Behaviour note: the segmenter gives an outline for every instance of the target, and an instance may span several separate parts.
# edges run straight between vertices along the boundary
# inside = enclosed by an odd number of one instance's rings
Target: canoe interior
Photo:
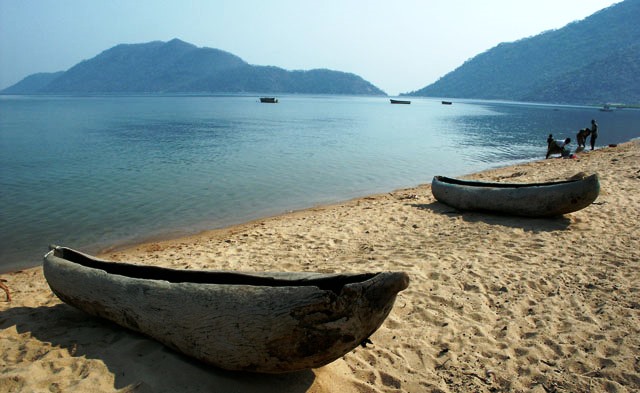
[[[475,187],[508,188],[542,187],[545,186],[573,183],[586,179],[587,177],[582,178],[565,180],[552,182],[530,183],[510,183],[490,182],[486,182],[471,180],[465,180],[440,176],[435,177],[439,182],[457,185],[470,186]]]
[[[56,257],[90,268],[102,270],[109,274],[118,275],[138,279],[161,280],[173,283],[185,283],[241,285],[280,287],[291,286],[312,286],[338,293],[345,285],[354,283],[363,282],[370,279],[380,273],[342,274],[333,274],[329,275],[319,274],[315,277],[310,273],[297,274],[292,272],[290,277],[273,277],[266,273],[250,273],[198,270],[183,270],[152,266],[138,265],[127,263],[113,262],[100,260],[68,248],[56,247],[52,249]]]

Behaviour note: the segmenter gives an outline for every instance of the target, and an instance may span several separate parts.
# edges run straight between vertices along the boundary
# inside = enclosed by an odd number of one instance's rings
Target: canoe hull
[[[532,217],[548,217],[557,216],[577,211],[590,205],[599,195],[600,186],[597,174],[565,181],[542,183],[494,183],[462,180],[448,178],[441,176],[434,177],[432,184],[432,193],[438,201],[460,210],[477,211],[486,211],[502,214]]]
[[[171,282],[162,280],[129,277],[76,263],[68,259],[75,251],[58,247],[44,256],[44,274],[53,292],[63,301],[92,315],[108,319],[122,326],[145,334],[178,351],[224,369],[271,373],[287,372],[318,367],[330,363],[355,348],[378,329],[391,310],[397,293],[408,285],[408,277],[403,273],[383,273],[367,275],[341,287],[337,294],[334,289],[322,289],[312,285],[281,285],[277,286],[188,282]],[[298,282],[332,276],[312,273],[274,273],[256,276],[260,279],[274,279],[280,282],[291,280]],[[123,265],[94,259],[104,264]],[[86,258],[93,258],[81,253]]]

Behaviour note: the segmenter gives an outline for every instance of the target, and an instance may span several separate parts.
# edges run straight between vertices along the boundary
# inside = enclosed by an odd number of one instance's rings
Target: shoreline
[[[324,203],[296,209],[288,209],[280,213],[258,217],[250,220],[222,226],[218,228],[213,228],[195,231],[191,234],[188,229],[177,229],[169,232],[165,235],[150,236],[140,241],[136,241],[116,243],[101,247],[97,247],[96,256],[106,257],[111,254],[130,251],[149,244],[183,242],[196,239],[200,237],[219,236],[227,232],[234,233],[274,220],[283,219],[290,216],[307,212],[323,210],[364,200],[368,200],[413,190],[421,190],[428,189],[430,195],[431,183],[422,183],[412,186],[399,188],[387,191],[359,196],[339,201]],[[516,163],[508,165],[500,165],[475,172],[455,176],[462,179],[467,178],[471,179],[486,173],[533,163],[540,161],[545,161],[545,159],[537,160],[522,160]],[[640,142],[640,137],[620,144],[631,143],[635,141]],[[174,236],[169,233],[187,232],[183,235]],[[554,157],[549,159],[563,159],[560,157]],[[603,146],[595,151],[607,148]],[[18,271],[33,268],[29,267]],[[7,274],[15,271],[11,271],[2,274]],[[588,151],[577,153],[584,154]]]
[[[416,185],[392,189],[388,191],[375,192],[370,194],[358,195],[342,200],[323,202],[305,207],[284,209],[280,212],[273,213],[243,221],[229,219],[223,220],[231,224],[219,224],[222,226],[208,226],[203,222],[192,225],[180,225],[164,231],[156,230],[156,235],[138,235],[118,240],[103,242],[94,242],[84,246],[76,246],[95,255],[105,255],[111,252],[126,250],[149,243],[163,242],[196,237],[211,232],[222,231],[239,227],[264,220],[276,218],[294,213],[342,204],[352,201],[398,192],[405,190],[429,186],[431,183],[420,183]],[[41,265],[41,259],[37,264],[30,266],[23,266],[23,263],[14,262],[9,265],[8,270],[4,271],[0,265],[0,275],[13,273],[29,269],[36,268]],[[525,164],[536,160],[519,159],[509,164],[502,163],[470,174],[491,170]],[[47,250],[46,244],[42,249],[41,255],[46,254]],[[459,175],[460,178],[471,174]],[[205,229],[193,229],[194,227]]]
[[[535,182],[568,178],[580,172],[598,172],[602,186],[598,200],[583,210],[553,219],[529,219],[470,212],[461,213],[435,201],[427,184],[296,211],[179,238],[148,242],[99,253],[102,258],[183,269],[345,272],[395,270],[406,271],[412,279],[408,289],[400,293],[390,316],[371,337],[372,344],[355,350],[325,367],[292,374],[271,376],[229,372],[211,368],[180,355],[147,338],[86,315],[61,303],[48,287],[39,266],[0,276],[11,290],[12,302],[8,304],[0,290],[0,338],[5,354],[0,363],[0,390],[11,392],[47,390],[51,385],[65,391],[89,389],[102,392],[227,391],[270,392],[287,391],[300,392],[533,391],[604,391],[631,392],[640,389],[640,231],[636,221],[640,213],[640,140],[580,153],[577,159],[547,159],[482,171],[461,177],[492,181]]]
[[[386,195],[407,190],[430,187],[430,183],[421,183],[413,186],[403,187],[392,190],[357,196],[347,199],[324,203],[293,209],[286,209],[279,213],[257,217],[247,221],[243,221],[206,229],[194,230],[190,230],[188,226],[180,226],[168,231],[163,231],[151,236],[136,236],[128,240],[117,241],[109,243],[107,242],[103,245],[100,243],[87,246],[93,255],[104,256],[110,253],[123,251],[135,248],[139,246],[151,243],[159,243],[189,239],[221,231],[231,230],[262,221],[286,216],[311,210],[332,207],[353,201]],[[525,164],[536,161],[522,159],[510,164],[499,164],[480,171],[457,176],[463,178],[478,173]],[[36,264],[38,265],[14,268],[0,273],[0,276],[4,274],[9,274],[39,267],[41,263]],[[42,256],[47,252],[46,247],[42,249]],[[199,227],[205,227],[205,225],[195,225]],[[230,222],[235,222],[232,220],[226,220]],[[68,246],[74,248],[74,245]]]
[[[563,135],[570,136],[586,121],[594,116],[594,111],[575,107],[557,111],[546,108],[535,108],[526,103],[480,102],[466,104],[452,112],[446,109],[444,118],[439,115],[443,109],[439,102],[415,113],[411,126],[396,136],[417,142],[402,145],[388,129],[407,117],[385,104],[383,113],[359,100],[349,100],[348,106],[322,99],[329,119],[334,109],[346,110],[355,133],[332,133],[332,122],[304,123],[320,136],[325,134],[339,137],[333,147],[313,138],[315,159],[306,164],[307,147],[295,145],[307,139],[294,138],[287,148],[293,153],[271,161],[266,167],[255,158],[263,147],[242,144],[244,151],[230,149],[232,160],[215,161],[231,144],[204,143],[199,159],[191,163],[188,156],[194,153],[181,149],[170,154],[185,154],[179,165],[166,160],[150,160],[158,166],[141,165],[142,156],[121,151],[118,168],[94,160],[70,167],[42,168],[36,174],[23,171],[25,166],[10,167],[11,179],[6,179],[16,190],[7,193],[8,215],[4,226],[5,244],[0,274],[39,265],[48,243],[67,244],[95,253],[142,243],[192,235],[211,228],[220,228],[287,212],[292,209],[303,209],[428,183],[434,174],[452,176],[544,158],[549,115],[556,119]],[[639,113],[622,111],[602,118],[605,131],[600,137],[598,147],[637,137]],[[485,128],[484,122],[500,118],[498,134],[510,135],[508,124],[501,121],[526,115],[532,131],[514,133],[507,138],[512,145],[496,148],[490,144],[472,142]],[[309,97],[295,104],[296,120],[315,119],[318,109]],[[207,118],[217,106],[212,107],[199,100],[197,108],[207,108],[194,119],[185,111],[176,112],[176,116],[184,117],[179,124],[197,124],[200,117]],[[280,137],[263,134],[263,126],[250,120],[245,135],[264,135],[275,147],[280,145]],[[120,132],[113,132],[114,138],[96,140],[106,144],[95,152],[87,152],[87,158],[118,146]],[[82,178],[61,188],[55,185],[45,186],[47,182],[71,176]],[[142,99],[144,114],[131,114],[135,120],[140,116],[153,124],[152,107]],[[70,132],[69,137],[80,136],[83,122],[73,122],[60,136]],[[29,129],[46,131],[48,122],[37,115]],[[370,160],[382,153],[385,161],[372,172]],[[278,117],[272,126],[287,132],[287,119]],[[473,121],[458,130],[452,125],[471,114]],[[351,138],[369,141],[356,150],[349,147]],[[62,165],[75,162],[52,152],[52,159]],[[143,138],[135,149],[158,142],[152,139]],[[73,172],[84,167],[92,167],[93,176]],[[117,188],[127,191],[110,198],[103,197]],[[127,112],[131,107],[120,102],[112,108]],[[435,142],[443,132],[453,137]],[[214,137],[214,131],[201,135],[207,140]],[[67,103],[55,107],[65,114]],[[136,121],[124,128],[136,131]],[[101,111],[111,106],[88,106]],[[370,111],[364,118],[360,109]],[[171,184],[180,184],[180,188],[172,189]],[[291,161],[302,165],[287,166]],[[110,185],[116,178],[119,186]],[[172,168],[165,176],[162,170]],[[24,181],[25,187],[15,186]],[[164,104],[173,105],[173,99]]]
[[[215,228],[201,230],[190,233],[188,229],[175,230],[164,235],[152,236],[139,241],[117,243],[97,248],[96,256],[105,257],[115,253],[124,253],[151,244],[167,244],[193,241],[201,237],[223,237],[227,233],[236,233],[259,225],[263,225],[269,221],[283,219],[294,215],[333,208],[352,203],[359,203],[359,201],[380,198],[384,196],[413,191],[424,191],[426,188],[430,195],[431,183],[423,183],[405,188],[400,188],[389,191],[358,196],[349,199],[290,210],[249,220]],[[455,177],[462,179],[482,179],[484,174],[532,164],[538,162],[543,162],[551,160],[562,160],[562,157],[552,157],[548,159],[525,160],[509,165],[501,165],[475,172],[460,175]],[[633,143],[640,143],[640,138],[634,138],[629,141],[623,142],[614,146],[605,146],[595,149],[596,152],[605,149]],[[590,152],[582,148],[582,150],[573,152],[577,154],[586,154]],[[169,233],[186,232],[186,234],[175,236]],[[539,179],[535,181],[547,181]],[[13,273],[13,271],[1,274]],[[32,268],[29,267],[18,271]]]

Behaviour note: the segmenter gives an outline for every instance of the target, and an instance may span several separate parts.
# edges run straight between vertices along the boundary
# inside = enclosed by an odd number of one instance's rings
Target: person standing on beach
[[[598,126],[594,118],[591,121],[591,138],[590,140],[591,150],[594,150],[595,144],[595,142],[598,136]]]
[[[579,130],[577,134],[577,138],[578,148],[582,147],[586,147],[586,140],[588,136],[589,136],[591,132],[589,128],[587,126],[587,128]]]

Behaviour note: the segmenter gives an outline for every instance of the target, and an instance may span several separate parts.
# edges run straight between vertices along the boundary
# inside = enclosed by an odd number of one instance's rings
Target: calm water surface
[[[183,235],[293,210],[430,182],[435,174],[460,175],[484,169],[544,157],[548,133],[572,138],[594,118],[601,124],[598,146],[626,141],[640,135],[640,110],[626,110],[604,113],[594,108],[486,102],[454,102],[452,106],[441,105],[439,100],[413,99],[411,105],[391,105],[386,97],[282,96],[278,104],[259,104],[257,97],[236,96],[50,97],[0,96],[0,272],[39,264],[50,242],[95,252],[105,247],[162,237]]]

